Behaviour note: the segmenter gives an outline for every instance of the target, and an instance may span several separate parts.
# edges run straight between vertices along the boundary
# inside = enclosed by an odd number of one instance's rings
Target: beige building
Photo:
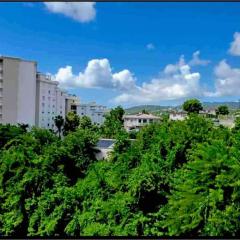
[[[8,123],[12,124],[23,123],[31,125],[35,125],[36,99],[36,74],[37,64],[35,61],[31,61],[23,60],[19,58],[8,57],[4,56],[0,56],[0,123]]]
[[[80,104],[80,100],[78,96],[77,98],[77,96],[68,94],[66,97],[65,106],[65,112],[66,114],[70,112],[75,112],[73,113],[77,114],[77,109]]]
[[[161,120],[161,118],[153,115],[152,114],[148,114],[138,113],[140,114],[132,115],[125,115],[123,116],[124,124],[124,128],[128,131],[135,130],[133,129],[138,130],[145,125],[148,124],[155,122],[160,122]]]

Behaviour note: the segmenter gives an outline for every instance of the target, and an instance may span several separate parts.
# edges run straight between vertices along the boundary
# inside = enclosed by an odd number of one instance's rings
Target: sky
[[[127,107],[144,104],[169,105],[177,105],[189,98],[197,98],[203,101],[237,101],[240,97],[240,3],[181,2],[177,3],[165,2],[111,2],[92,2],[80,3],[76,2],[14,3],[0,3],[0,25],[1,29],[0,48],[0,55],[17,57],[38,61],[38,71],[52,75],[53,80],[59,81],[59,86],[67,91],[80,97],[81,102],[95,101],[109,107],[120,105]]]

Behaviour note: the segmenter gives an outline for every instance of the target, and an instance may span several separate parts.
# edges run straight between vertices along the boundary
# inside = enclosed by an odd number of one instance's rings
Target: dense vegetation
[[[1,236],[124,236],[238,236],[240,232],[240,119],[234,129],[213,126],[212,122],[195,114],[190,114],[188,119],[184,121],[171,121],[165,120],[159,124],[152,124],[145,127],[137,134],[135,141],[130,141],[128,133],[122,130],[120,115],[123,114],[119,107],[110,113],[102,129],[97,129],[94,125],[90,124],[88,119],[78,120],[69,117],[64,138],[59,138],[58,135],[46,130],[34,128],[27,132],[22,126],[0,125],[0,230]],[[101,134],[117,138],[113,153],[107,161],[97,161],[94,154],[97,140]],[[106,128],[117,121],[110,131]],[[77,127],[71,122],[75,120],[79,123]],[[61,118],[59,124],[62,128]]]

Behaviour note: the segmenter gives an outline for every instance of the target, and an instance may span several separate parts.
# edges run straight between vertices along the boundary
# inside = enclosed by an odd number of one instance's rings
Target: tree
[[[92,122],[90,118],[91,117],[85,116],[84,116],[80,118],[80,128],[87,129],[91,129],[93,127]]]
[[[72,132],[76,131],[76,130],[79,126],[80,122],[80,118],[77,114],[73,112],[69,112],[66,116],[64,127],[64,135],[66,135],[70,132]]]
[[[57,128],[59,136],[60,139],[61,136],[62,128],[64,125],[64,120],[62,116],[60,115],[59,115],[55,117],[54,120],[55,125]]]
[[[0,124],[0,149],[9,141],[20,136],[21,135],[25,133],[25,129],[18,125],[18,126],[7,124],[6,125]]]
[[[145,109],[143,109],[142,112],[144,114],[149,114],[149,112]]]
[[[203,109],[201,102],[197,99],[190,99],[186,101],[185,101],[183,105],[183,109],[189,113],[199,113],[199,111]]]
[[[218,107],[216,111],[216,114],[219,115],[228,115],[229,114],[229,110],[227,106],[226,105],[222,105]]]
[[[123,131],[123,121],[124,109],[120,106],[119,106],[114,109],[110,109],[112,110],[105,116],[105,120],[102,126],[101,125],[102,135],[105,137],[112,138],[116,137],[119,132],[122,131]]]
[[[18,126],[24,131],[22,132],[27,132],[28,127],[29,129],[29,124],[20,123],[22,124],[18,123]]]

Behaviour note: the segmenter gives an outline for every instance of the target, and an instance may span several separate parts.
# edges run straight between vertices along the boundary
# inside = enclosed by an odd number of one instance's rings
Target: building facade
[[[31,61],[23,60],[19,58],[0,56],[0,123],[7,123],[14,124],[21,123],[28,124],[31,126],[35,125],[36,119],[35,120],[36,104],[36,78],[37,64],[35,61]]]
[[[173,111],[169,113],[169,119],[175,121],[177,120],[182,121],[186,119],[187,117],[187,112],[183,111]]]
[[[104,106],[96,104],[96,102],[90,102],[92,103],[83,104],[79,104],[77,108],[77,113],[80,117],[87,116],[91,119],[92,123],[95,124],[99,125],[103,124],[103,123],[105,119],[105,115],[107,111],[107,108]]]
[[[161,120],[161,118],[151,114],[147,114],[139,113],[140,114],[132,115],[125,115],[123,116],[124,124],[124,128],[128,131],[134,130],[138,130],[144,126],[144,125],[156,122],[160,122]]]
[[[78,97],[74,95],[68,94],[66,97],[65,106],[65,110],[66,114],[70,112],[75,112],[73,113],[77,114],[77,109],[80,104],[80,100],[79,97]]]
[[[56,129],[54,121],[54,119],[57,115],[61,115],[64,119],[65,117],[65,103],[67,95],[66,92],[65,92],[58,88],[58,82],[51,79],[51,76],[39,73],[37,75],[37,80],[36,97],[37,101],[36,116],[36,124],[38,127],[55,130]]]

